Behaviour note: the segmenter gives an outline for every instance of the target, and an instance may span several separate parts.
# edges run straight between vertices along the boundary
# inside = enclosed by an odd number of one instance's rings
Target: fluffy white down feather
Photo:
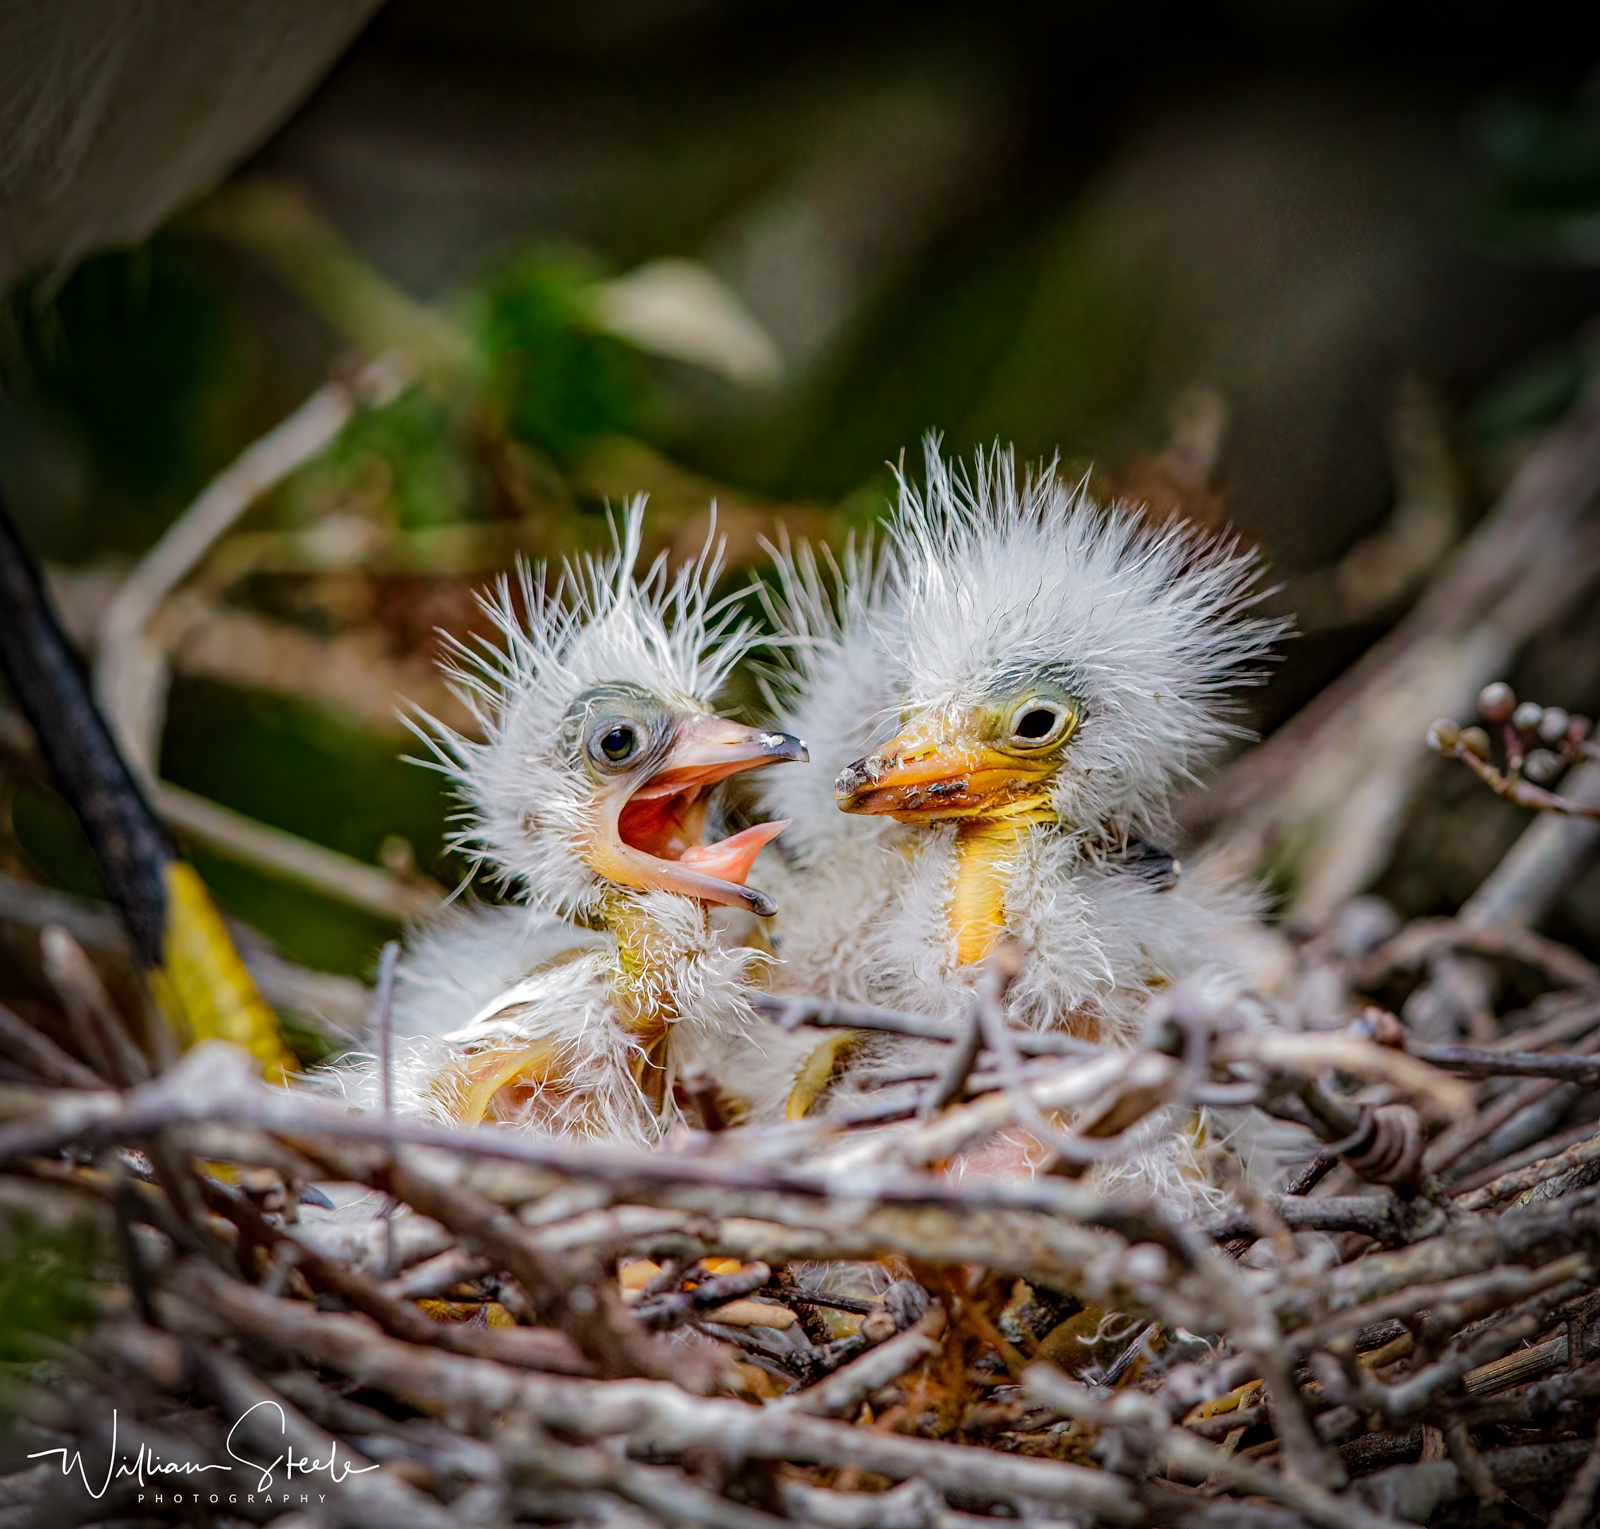
[[[1258,560],[1235,541],[1206,536],[1179,520],[1157,527],[1130,509],[1102,509],[1050,467],[1018,477],[1011,451],[979,453],[973,474],[944,463],[930,441],[923,494],[904,482],[891,531],[896,595],[884,626],[897,706],[924,709],[978,699],[1017,676],[1056,675],[1082,704],[1082,718],[1053,784],[1052,800],[1060,823],[1091,828],[1114,824],[1133,832],[1161,826],[1166,802],[1229,738],[1241,736],[1232,692],[1259,679],[1258,666],[1282,631],[1281,623],[1248,614],[1258,596]]]
[[[494,999],[526,979],[536,969],[563,956],[605,948],[607,936],[522,905],[467,904],[449,908],[414,939],[397,971],[392,1013],[394,1036],[407,1039],[446,1035],[470,1023]]]
[[[894,734],[905,712],[977,701],[994,687],[1032,674],[1062,675],[1084,711],[1052,793],[1059,821],[1093,833],[1161,831],[1172,794],[1242,731],[1232,693],[1253,683],[1285,624],[1249,614],[1259,594],[1257,559],[1234,541],[1207,536],[1179,521],[1155,527],[1129,509],[1102,509],[1050,467],[1019,476],[1010,450],[979,453],[973,474],[945,463],[932,439],[926,444],[926,489],[904,479],[883,539],[833,565],[804,549],[778,552],[771,609],[785,640],[785,670],[773,685],[779,716],[811,747],[812,770],[778,773],[762,783],[765,801],[794,824],[783,840],[786,859],[809,868],[830,851],[902,836],[891,821],[847,819],[835,807],[831,784],[839,771]]]
[[[782,553],[774,608],[793,642],[778,690],[783,726],[807,738],[814,769],[762,782],[766,807],[794,820],[782,844],[787,874],[761,869],[781,904],[774,935],[784,990],[878,1003],[953,1019],[967,1009],[975,970],[956,966],[948,916],[956,869],[954,828],[839,813],[830,790],[836,773],[886,740],[910,713],[971,704],[1042,673],[1059,679],[1082,704],[1082,718],[1050,787],[1057,823],[1030,831],[1014,852],[1003,905],[1006,928],[1027,951],[1027,968],[1008,996],[1008,1019],[1022,1028],[1067,1028],[1125,1045],[1135,1041],[1151,991],[1178,985],[1217,997],[1239,983],[1235,950],[1255,929],[1256,897],[1197,866],[1164,891],[1115,858],[1129,835],[1161,835],[1171,794],[1238,732],[1229,694],[1253,680],[1281,626],[1250,615],[1257,570],[1251,555],[1177,524],[1155,528],[1128,511],[1100,509],[1050,468],[1019,478],[1010,452],[979,454],[972,476],[945,463],[930,441],[924,491],[904,482],[882,546],[835,572],[801,554]],[[1194,1174],[1194,1135],[1155,1122],[1136,1153],[1096,1177],[1152,1190],[1170,1202],[1207,1193]],[[878,1042],[868,1048],[849,1081],[868,1088],[877,1070],[905,1066],[909,1047]]]
[[[774,1118],[813,1039],[787,1035],[755,1016],[744,995],[766,959],[755,951],[722,943],[690,901],[664,892],[646,894],[647,915],[671,951],[666,981],[649,996],[683,1017],[672,1021],[664,1103],[653,1110],[631,1068],[642,1056],[640,1044],[616,1019],[620,957],[613,937],[550,921],[529,926],[525,909],[478,909],[457,915],[420,944],[397,997],[392,1102],[397,1116],[447,1124],[459,1119],[467,1067],[479,1053],[551,1046],[553,1084],[493,1116],[498,1124],[553,1135],[653,1144],[685,1122],[673,1100],[672,1084],[691,1068],[702,1068],[758,1118]],[[378,1057],[362,1055],[326,1073],[324,1084],[363,1112],[378,1109],[383,1091]],[[477,971],[466,964],[474,953],[483,958]]]
[[[714,544],[674,577],[660,559],[637,578],[643,501],[627,507],[611,557],[570,565],[552,587],[537,570],[502,584],[485,603],[502,643],[456,651],[453,679],[479,720],[484,742],[469,740],[432,721],[422,731],[464,803],[455,842],[484,861],[520,895],[515,905],[454,909],[415,941],[399,968],[393,1012],[392,1100],[396,1115],[450,1124],[462,1118],[473,1059],[491,1051],[546,1053],[545,1085],[519,1090],[515,1107],[498,1095],[492,1116],[499,1124],[548,1134],[653,1143],[682,1122],[671,1085],[689,1068],[702,1069],[756,1118],[777,1115],[816,1037],[789,1036],[755,1014],[745,997],[768,958],[721,935],[698,902],[666,892],[629,892],[631,921],[650,932],[651,960],[642,976],[595,913],[613,889],[577,853],[593,794],[562,727],[574,699],[597,684],[631,681],[673,706],[702,711],[751,643],[751,628],[709,594],[721,570]],[[620,1022],[620,998],[670,1017],[664,1101],[654,1108],[639,1084],[641,1042]],[[379,1059],[367,1054],[325,1071],[317,1084],[365,1111],[379,1109],[383,1094]]]
[[[720,543],[709,537],[699,558],[669,576],[665,553],[638,575],[644,502],[636,499],[623,513],[612,555],[567,565],[552,584],[541,569],[523,569],[516,580],[503,579],[482,604],[501,641],[455,646],[450,681],[477,721],[483,742],[467,738],[429,717],[418,727],[437,764],[451,779],[463,804],[450,843],[486,866],[530,906],[559,919],[591,915],[609,887],[579,858],[575,847],[591,824],[592,790],[562,749],[564,725],[573,700],[599,684],[627,683],[640,686],[669,703],[703,711],[756,640],[753,626],[739,617],[735,603],[711,595],[721,571]]]

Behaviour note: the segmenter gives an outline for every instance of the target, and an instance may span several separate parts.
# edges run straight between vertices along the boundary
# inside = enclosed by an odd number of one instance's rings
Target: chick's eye
[[[1036,699],[1023,703],[1013,714],[1009,727],[1012,740],[1020,745],[1035,747],[1055,741],[1066,731],[1072,720],[1071,711],[1055,703]]]
[[[1058,725],[1059,719],[1057,714],[1047,708],[1035,708],[1026,712],[1017,720],[1016,731],[1018,736],[1033,741],[1039,741],[1048,736]]]
[[[600,735],[598,742],[599,751],[608,760],[615,763],[623,762],[635,752],[638,742],[636,730],[626,725],[617,725],[609,728]]]

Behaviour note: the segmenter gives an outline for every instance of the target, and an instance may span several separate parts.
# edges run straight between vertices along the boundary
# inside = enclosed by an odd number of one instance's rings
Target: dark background
[[[1560,415],[1593,371],[1600,283],[1600,20],[1554,4],[749,5],[395,0],[292,117],[222,188],[140,246],[39,275],[11,294],[0,360],[0,457],[9,491],[85,643],[116,579],[213,475],[360,349],[409,342],[378,299],[395,290],[443,315],[462,353],[269,498],[241,528],[274,556],[200,583],[213,607],[254,621],[241,648],[200,624],[180,644],[161,761],[168,779],[348,854],[453,880],[437,781],[398,760],[397,693],[440,705],[425,683],[439,627],[471,625],[470,591],[520,550],[536,556],[595,544],[604,503],[651,490],[663,545],[685,545],[714,493],[741,556],[779,515],[801,532],[837,537],[874,519],[895,460],[936,428],[954,451],[1003,440],[1260,542],[1303,629],[1258,709],[1269,730],[1370,645],[1495,497],[1536,432]],[[750,387],[615,338],[593,319],[596,285],[667,255],[700,262],[767,332],[784,362],[779,383]],[[1446,770],[1428,793],[1385,888],[1411,912],[1450,909],[1522,823],[1521,815]],[[365,972],[384,926],[201,850],[197,859],[224,901],[305,963]],[[92,893],[94,878],[66,812],[37,781],[8,781],[0,851],[11,870]],[[1600,706],[1600,644],[1591,601],[1522,657],[1518,686],[1580,711]],[[1364,586],[1339,561],[1414,499],[1432,504],[1438,544],[1381,589]],[[329,524],[378,550],[333,567],[304,551]],[[1594,949],[1600,888],[1574,899],[1563,931]],[[370,683],[337,683],[315,646],[372,659]]]

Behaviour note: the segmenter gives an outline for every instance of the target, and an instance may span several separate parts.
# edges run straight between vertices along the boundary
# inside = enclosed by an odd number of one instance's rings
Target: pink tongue
[[[724,882],[742,886],[761,850],[789,825],[789,819],[751,826],[713,845],[691,847],[678,856],[678,863],[706,873]]]

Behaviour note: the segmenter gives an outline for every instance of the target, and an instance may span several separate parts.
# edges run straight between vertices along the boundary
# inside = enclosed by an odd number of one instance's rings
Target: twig
[[[4,1006],[0,1004],[0,1044],[10,1056],[21,1061],[42,1080],[63,1087],[82,1090],[99,1090],[107,1081]]]
[[[1422,968],[1443,953],[1454,951],[1515,961],[1536,969],[1560,986],[1581,987],[1600,980],[1600,969],[1569,948],[1512,923],[1488,924],[1476,915],[1464,915],[1455,919],[1417,920],[1367,958],[1354,978],[1358,988],[1373,990],[1395,973]]]
[[[1600,1134],[1592,1122],[1584,1128],[1585,1137],[1554,1156],[1542,1158],[1527,1166],[1506,1172],[1481,1187],[1460,1197],[1458,1202],[1464,1211],[1484,1211],[1504,1201],[1528,1194],[1547,1182],[1565,1175],[1574,1169],[1600,1163]]]
[[[948,1050],[938,1074],[925,1094],[917,1112],[919,1121],[926,1123],[932,1120],[948,1105],[963,1093],[966,1083],[976,1064],[982,1047],[984,1031],[980,1006],[975,998],[964,1021],[960,1038]]]
[[[1468,1115],[1456,1126],[1442,1133],[1429,1145],[1426,1160],[1431,1171],[1442,1175],[1481,1144],[1493,1137],[1498,1130],[1526,1111],[1536,1106],[1563,1085],[1559,1079],[1534,1079],[1508,1090],[1503,1097],[1475,1115]]]
[[[1526,1386],[1514,1392],[1501,1394],[1462,1405],[1457,1414],[1466,1425],[1475,1427],[1485,1423],[1506,1423],[1515,1426],[1528,1426],[1559,1410],[1570,1413],[1589,1401],[1600,1398],[1600,1362],[1596,1362]]]
[[[1272,1212],[1289,1230],[1318,1230],[1330,1232],[1357,1232],[1387,1245],[1401,1241],[1401,1223],[1395,1198],[1387,1193],[1309,1199],[1285,1195],[1268,1197]],[[1237,1209],[1207,1223],[1205,1229],[1208,1236],[1219,1242],[1237,1238],[1256,1240],[1257,1229],[1249,1214]]]
[[[1466,1340],[1458,1340],[1436,1361],[1421,1368],[1394,1385],[1377,1390],[1378,1402],[1392,1422],[1410,1419],[1420,1413],[1436,1394],[1454,1386],[1471,1372],[1480,1370],[1510,1353],[1542,1330],[1551,1309],[1576,1293],[1571,1279],[1532,1299],[1526,1309],[1496,1323]],[[1526,1363],[1526,1356],[1518,1356],[1521,1362]]]
[[[909,1328],[868,1351],[814,1385],[781,1399],[775,1406],[820,1416],[842,1417],[853,1415],[866,1399],[939,1350],[945,1319],[942,1308],[936,1305]]]
[[[1020,1117],[1044,1138],[1056,1135],[1025,1092],[1018,1054],[1004,1020],[1002,1006],[1006,992],[1024,967],[1019,945],[1004,939],[987,958],[959,1040],[947,1053],[941,1069],[919,1108],[918,1117],[924,1125],[964,1092],[985,1044],[998,1060],[1002,1082]]]
[[[387,1123],[393,1119],[393,1021],[392,1008],[395,979],[400,950],[398,941],[385,942],[380,953],[375,1001],[376,1021],[380,1051],[382,1117]]]
[[[1589,1139],[1595,1132],[1595,1122],[1587,1121],[1581,1125],[1517,1150],[1484,1167],[1453,1179],[1448,1189],[1452,1197],[1460,1200],[1502,1177],[1544,1159],[1557,1156],[1569,1147]]]
[[[393,1016],[392,1012],[395,978],[400,951],[398,941],[389,941],[381,948],[375,1002],[375,1016],[379,1045],[379,1060],[381,1095],[380,1103],[382,1120],[389,1124],[393,1119]],[[382,1218],[385,1229],[385,1271],[392,1271],[395,1266],[395,1254],[393,1218],[398,1205],[390,1198],[383,1207]]]
[[[166,689],[166,656],[147,632],[163,601],[175,590],[215,544],[257,500],[335,440],[359,408],[393,399],[403,384],[402,365],[391,356],[364,366],[352,379],[327,382],[277,426],[253,443],[172,523],[120,587],[101,618],[96,646],[95,691],[101,706],[130,763],[147,780],[154,778]]]
[[[264,1247],[277,1246],[291,1250],[293,1263],[313,1285],[376,1321],[385,1332],[410,1343],[438,1346],[455,1352],[491,1358],[503,1363],[571,1374],[593,1373],[566,1335],[549,1329],[493,1329],[434,1322],[407,1301],[394,1296],[361,1272],[322,1256],[283,1229],[273,1225],[246,1197],[210,1181],[203,1181],[208,1205],[235,1223],[250,1240]]]
[[[748,1001],[753,1009],[776,1022],[781,1028],[792,1031],[804,1025],[832,1028],[876,1030],[939,1041],[956,1041],[961,1033],[958,1029],[938,1019],[874,1006],[759,993],[751,994]]]
[[[1565,1254],[1600,1224],[1600,1191],[1583,1189],[1555,1203],[1511,1208],[1493,1219],[1469,1218],[1452,1228],[1449,1237],[1436,1237],[1398,1250],[1370,1254],[1355,1262],[1324,1272],[1313,1289],[1290,1286],[1275,1298],[1281,1321],[1292,1325],[1313,1319],[1316,1314],[1340,1311],[1412,1285],[1432,1283],[1514,1263],[1535,1265]]]
[[[1600,826],[1583,817],[1548,815],[1531,824],[1463,907],[1461,920],[1490,926],[1527,926],[1539,923],[1572,881],[1600,838]],[[1589,805],[1600,804],[1600,764],[1590,762],[1573,771],[1564,785],[1570,799]]]
[[[1600,805],[1550,791],[1527,780],[1519,774],[1506,774],[1458,743],[1441,750],[1445,755],[1465,763],[1490,790],[1522,807],[1534,810],[1600,822]]]
[[[1351,1034],[1331,1032],[1299,1034],[1278,1031],[1222,1037],[1216,1046],[1216,1058],[1244,1069],[1264,1066],[1314,1078],[1320,1072],[1332,1069],[1374,1081],[1381,1081],[1424,1104],[1440,1119],[1459,1119],[1471,1109],[1471,1093],[1466,1084],[1393,1047],[1376,1045]]]
[[[1053,1076],[1032,1080],[956,1109],[899,1145],[898,1156],[911,1163],[933,1163],[971,1148],[1019,1122],[1044,1137],[1047,1148],[1060,1161],[1081,1165],[1109,1159],[1126,1149],[1123,1136],[1151,1112],[1173,1098],[1181,1081],[1180,1063],[1156,1052],[1105,1054],[1096,1061],[1079,1067],[1058,1069]],[[1109,1097],[1112,1103],[1096,1120],[1069,1136],[1041,1124],[1047,1113],[1103,1102]]]
[[[1329,1346],[1342,1334],[1354,1333],[1399,1318],[1415,1318],[1419,1312],[1448,1311],[1470,1305],[1474,1318],[1480,1318],[1513,1303],[1563,1284],[1582,1271],[1583,1254],[1534,1271],[1516,1266],[1504,1269],[1493,1269],[1434,1284],[1414,1284],[1358,1307],[1346,1308],[1308,1330],[1289,1334],[1286,1341],[1292,1354],[1300,1357],[1314,1348]]]
[[[99,1065],[104,1075],[125,1088],[150,1077],[150,1064],[128,1035],[122,1019],[88,957],[69,931],[59,926],[47,926],[41,933],[40,945],[46,972],[78,1034],[79,1044]]]
[[[193,1345],[188,1360],[230,1413],[240,1420],[240,1445],[259,1451],[261,1459],[280,1460],[287,1445],[303,1459],[330,1461],[343,1456],[348,1469],[343,1476],[331,1469],[320,1480],[345,1506],[339,1517],[348,1523],[379,1523],[398,1529],[450,1529],[459,1520],[437,1503],[407,1485],[400,1476],[383,1471],[344,1442],[316,1427],[300,1412],[241,1365],[210,1346]]]
[[[264,869],[340,903],[365,911],[383,920],[400,923],[422,918],[437,910],[444,898],[443,890],[429,880],[402,881],[385,870],[258,821],[169,783],[158,781],[150,786],[153,806],[174,829],[228,858]]]
[[[634,1447],[674,1454],[698,1446],[714,1449],[725,1458],[788,1460],[875,1471],[896,1480],[924,1478],[942,1489],[1009,1499],[1020,1497],[1079,1507],[1116,1522],[1132,1522],[1139,1516],[1125,1482],[1106,1473],[1054,1461],[1031,1459],[851,1427],[847,1424],[710,1397],[692,1396],[665,1382],[642,1380],[595,1382],[527,1374],[483,1361],[416,1348],[376,1333],[358,1319],[314,1311],[302,1304],[269,1297],[191,1262],[178,1274],[177,1285],[251,1339],[337,1370],[362,1384],[379,1387],[435,1415],[460,1406],[489,1426],[494,1418],[518,1408],[545,1426],[583,1439],[624,1438]]]
[[[456,1285],[478,1279],[493,1271],[489,1261],[458,1247],[451,1247],[427,1259],[387,1281],[382,1289],[397,1300],[419,1300],[434,1296]],[[299,1240],[306,1240],[303,1232]]]
[[[784,1290],[784,1298],[792,1304],[819,1306],[859,1315],[863,1315],[878,1308],[878,1302],[848,1297],[832,1295],[795,1286]]]
[[[1596,1493],[1600,1488],[1600,1430],[1597,1430],[1595,1444],[1574,1477],[1549,1521],[1549,1529],[1580,1529],[1591,1520],[1594,1510]]]
[[[641,1325],[656,1331],[667,1331],[694,1317],[707,1315],[716,1321],[716,1308],[760,1290],[772,1280],[772,1271],[767,1265],[757,1262],[735,1272],[702,1278],[691,1289],[670,1291],[646,1297],[631,1308],[631,1314]]]
[[[1484,1049],[1475,1047],[1411,1044],[1406,1048],[1411,1055],[1452,1072],[1474,1077],[1523,1076],[1553,1078],[1592,1086],[1600,1082],[1600,1057]]]
[[[1557,1079],[1536,1079],[1509,1089],[1504,1096],[1475,1115],[1467,1115],[1456,1125],[1445,1131],[1430,1144],[1427,1155],[1429,1166],[1436,1172],[1444,1172],[1480,1143],[1492,1138],[1499,1129],[1552,1094],[1561,1084]],[[1574,1055],[1600,1054],[1600,1032],[1593,1032],[1576,1045]],[[1498,1156],[1513,1148],[1508,1147],[1493,1155]]]
[[[696,1367],[681,1362],[673,1367],[631,1320],[615,1292],[596,1281],[573,1290],[569,1281],[531,1246],[515,1219],[479,1193],[461,1185],[447,1185],[398,1162],[386,1174],[392,1194],[457,1233],[465,1244],[511,1273],[546,1320],[562,1324],[603,1374],[675,1374],[687,1383]]]
[[[752,993],[748,1000],[754,1009],[790,1031],[803,1025],[876,1031],[954,1044],[964,1038],[964,1028],[933,1017],[878,1006],[792,996]],[[1093,1056],[1105,1049],[1090,1042],[1059,1032],[1015,1032],[1010,1037],[1018,1050],[1027,1056]]]
[[[1593,986],[1575,991],[1547,994],[1526,1010],[1503,1016],[1501,1021],[1507,1032],[1488,1043],[1488,1049],[1542,1050],[1549,1046],[1570,1044],[1580,1040],[1600,1025],[1600,997]]]
[[[1191,1474],[1195,1479],[1213,1479],[1253,1495],[1259,1495],[1293,1508],[1306,1522],[1332,1529],[1401,1529],[1395,1520],[1372,1514],[1313,1482],[1264,1469],[1224,1453],[1170,1423],[1148,1399],[1122,1392],[1113,1402],[1103,1402],[1050,1367],[1035,1364],[1024,1377],[1028,1391],[1044,1404],[1109,1430],[1128,1432],[1135,1447]]]

